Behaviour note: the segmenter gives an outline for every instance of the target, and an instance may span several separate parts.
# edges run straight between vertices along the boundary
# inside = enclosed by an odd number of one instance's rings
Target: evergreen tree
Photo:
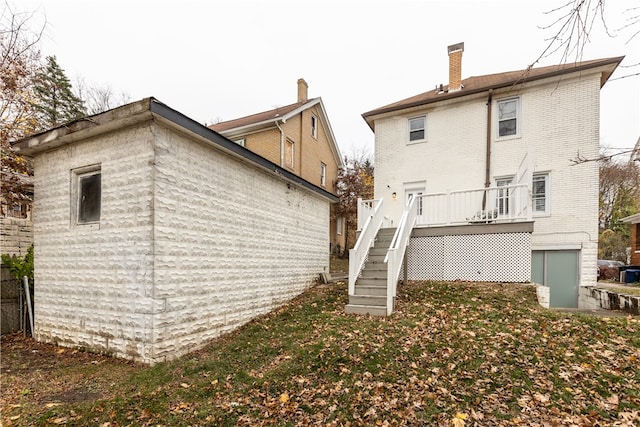
[[[37,75],[34,91],[36,99],[35,107],[38,112],[40,127],[47,128],[53,127],[76,119],[85,115],[85,111],[84,102],[73,93],[71,84],[64,71],[58,64],[55,56],[48,56],[45,60],[45,65],[42,70]]]

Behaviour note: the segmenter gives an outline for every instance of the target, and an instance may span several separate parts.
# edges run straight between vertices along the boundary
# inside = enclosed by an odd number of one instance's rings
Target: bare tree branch
[[[604,33],[609,37],[614,37],[634,29],[626,43],[628,43],[640,33],[640,6],[627,9],[622,13],[627,16],[624,24],[617,28],[611,29],[605,17],[605,0],[569,0],[559,7],[549,10],[544,14],[554,18],[550,24],[538,27],[544,30],[554,30],[553,35],[545,40],[549,43],[542,52],[529,67],[532,67],[543,59],[561,51],[562,57],[561,63],[582,61],[585,48],[594,36],[594,32],[597,26],[601,26]]]
[[[630,154],[630,160],[633,161],[640,162],[640,150],[636,149],[629,149],[616,152],[617,153],[608,154],[604,152],[595,158],[589,158],[582,156],[578,150],[575,158],[569,159],[570,165],[573,166],[585,163],[594,162],[603,162],[610,161],[619,156],[623,155]]]

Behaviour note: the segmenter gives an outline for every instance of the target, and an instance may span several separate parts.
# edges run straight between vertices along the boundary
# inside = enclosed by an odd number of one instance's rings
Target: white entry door
[[[423,212],[423,198],[418,196],[422,196],[425,192],[424,186],[419,188],[405,188],[405,205],[408,204],[410,197],[416,197],[417,199],[415,203],[415,207],[417,211],[416,214],[416,224],[418,225],[424,223]]]

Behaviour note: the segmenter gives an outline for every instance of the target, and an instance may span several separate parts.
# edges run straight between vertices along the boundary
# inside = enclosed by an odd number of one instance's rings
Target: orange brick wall
[[[335,192],[335,184],[338,174],[338,166],[332,154],[328,136],[323,125],[320,121],[320,115],[316,107],[302,113],[302,127],[301,131],[303,147],[301,158],[302,163],[301,168],[303,178],[321,187],[321,183],[320,162],[326,164],[326,183],[324,188],[333,193]],[[318,120],[317,139],[312,137],[311,117],[312,113]]]
[[[278,165],[280,165],[280,133],[278,129],[270,129],[261,132],[244,136],[245,140],[245,147],[261,156]]]

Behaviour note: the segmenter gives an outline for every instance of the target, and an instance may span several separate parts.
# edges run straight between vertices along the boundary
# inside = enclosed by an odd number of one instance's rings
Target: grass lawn
[[[349,259],[347,258],[331,255],[330,258],[330,272],[339,272],[348,273],[349,269]]]
[[[146,367],[74,350],[39,344],[18,336],[2,337],[2,425],[191,426],[325,425],[330,426],[440,425],[459,426],[525,425],[640,426],[640,318],[631,316],[610,318],[546,310],[537,305],[534,288],[520,285],[418,282],[399,288],[397,311],[389,318],[344,315],[347,294],[345,283],[315,287],[287,305],[211,343],[207,348],[172,362]]]
[[[623,294],[630,295],[635,295],[640,296],[640,283],[636,283],[628,285],[621,285],[617,282],[612,282],[611,285],[606,286],[602,286],[602,288],[609,289],[616,292]]]

